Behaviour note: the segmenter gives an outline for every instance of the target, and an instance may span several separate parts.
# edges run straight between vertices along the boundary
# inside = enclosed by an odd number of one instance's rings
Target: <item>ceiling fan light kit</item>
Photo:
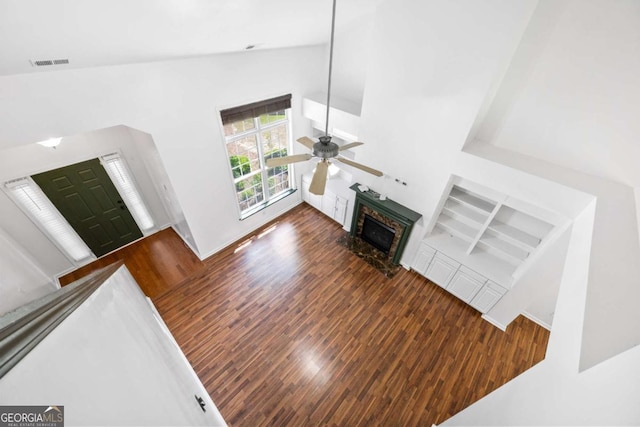
[[[267,159],[266,163],[268,167],[274,167],[292,163],[306,161],[314,157],[320,159],[316,167],[309,190],[311,194],[319,195],[323,195],[325,189],[329,166],[331,163],[328,159],[333,159],[337,161],[376,176],[383,176],[382,172],[369,167],[339,156],[339,152],[362,145],[362,142],[353,142],[340,146],[334,142],[328,132],[329,126],[330,99],[331,93],[331,82],[335,28],[336,0],[333,0],[331,31],[329,63],[325,129],[324,135],[319,137],[317,142],[308,137],[302,137],[296,140],[312,151],[312,154],[292,155],[283,157]]]

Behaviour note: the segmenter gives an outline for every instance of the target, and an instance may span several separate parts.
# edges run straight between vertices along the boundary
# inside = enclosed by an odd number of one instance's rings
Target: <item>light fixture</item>
[[[62,137],[57,137],[59,138],[51,138],[44,141],[42,141],[38,142],[38,144],[48,148],[52,148],[54,149],[60,144]]]

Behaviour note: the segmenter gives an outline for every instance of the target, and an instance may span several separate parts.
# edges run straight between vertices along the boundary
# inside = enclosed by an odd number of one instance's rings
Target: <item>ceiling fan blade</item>
[[[346,164],[364,171],[379,177],[384,175],[383,172],[377,170],[361,164],[357,163],[345,158],[341,157],[336,157],[334,159]]]
[[[339,148],[339,151],[341,151],[356,147],[365,144],[361,142],[353,142],[344,145]]]
[[[299,154],[295,155],[280,157],[270,158],[266,160],[267,167],[275,167],[284,165],[292,163],[300,162],[308,160],[312,158],[312,154]]]
[[[310,138],[305,136],[298,139],[296,140],[300,143],[308,148],[312,150],[315,142]]]
[[[323,160],[317,164],[316,169],[309,187],[309,192],[316,195],[323,195],[325,189],[328,171],[329,161]]]

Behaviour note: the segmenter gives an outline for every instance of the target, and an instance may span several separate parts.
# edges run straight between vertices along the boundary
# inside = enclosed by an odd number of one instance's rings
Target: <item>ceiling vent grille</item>
[[[32,60],[30,61],[32,66],[35,67],[51,66],[56,65],[64,65],[69,64],[69,59],[49,59],[45,60]]]

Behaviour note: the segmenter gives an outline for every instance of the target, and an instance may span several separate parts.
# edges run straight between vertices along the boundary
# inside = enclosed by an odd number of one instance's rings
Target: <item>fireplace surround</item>
[[[391,263],[395,265],[399,264],[404,250],[414,223],[421,218],[420,214],[390,199],[380,200],[380,195],[372,190],[360,191],[358,182],[350,187],[356,194],[355,202],[350,232],[351,238],[357,238],[367,241],[362,235],[367,217],[372,219],[374,225],[382,225],[378,233],[385,234],[382,229],[393,230],[394,234],[388,247],[388,251],[383,250]],[[374,244],[372,246],[379,250],[381,249]]]

